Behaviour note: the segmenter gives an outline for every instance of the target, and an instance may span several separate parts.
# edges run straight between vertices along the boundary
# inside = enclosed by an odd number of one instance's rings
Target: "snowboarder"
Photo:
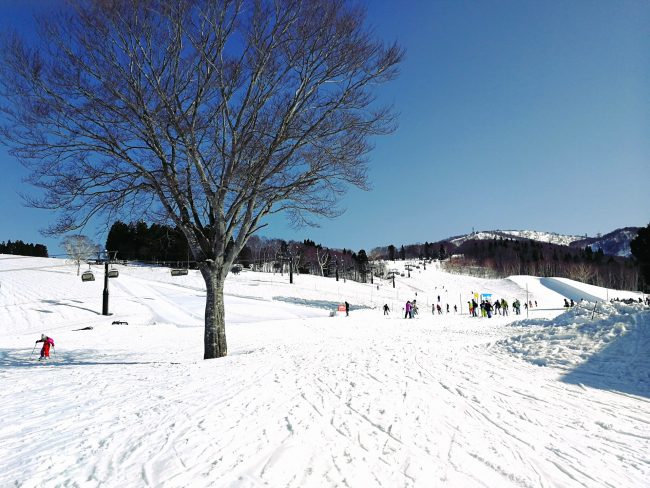
[[[410,300],[408,300],[405,305],[405,319],[407,318],[411,318],[411,312],[412,308]]]
[[[48,359],[50,354],[50,348],[55,346],[53,339],[49,337],[42,333],[40,340],[35,341],[35,343],[43,343],[43,345],[40,352],[40,356],[39,361],[44,359]]]

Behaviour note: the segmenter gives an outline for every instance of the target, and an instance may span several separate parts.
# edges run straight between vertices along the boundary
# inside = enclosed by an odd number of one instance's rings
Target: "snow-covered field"
[[[0,255],[0,486],[163,487],[318,487],[441,486],[464,487],[650,487],[650,309],[639,304],[607,303],[606,297],[636,297],[640,294],[589,287],[573,281],[519,276],[504,280],[489,280],[446,274],[432,265],[411,271],[411,277],[398,278],[396,288],[381,279],[371,285],[300,275],[291,286],[286,275],[245,272],[229,278],[225,287],[229,357],[202,361],[204,287],[198,273],[172,278],[167,268],[119,267],[120,277],[110,281],[110,317],[101,316],[103,270],[96,266],[97,281],[82,283],[74,266],[59,260]],[[473,293],[493,293],[491,297],[537,301],[537,306],[519,315],[469,318],[467,304]],[[56,340],[55,353],[49,363],[38,362],[34,342],[43,332]],[[405,321],[402,306],[407,299],[417,299],[420,315]],[[349,317],[329,313],[346,299],[353,306]],[[562,308],[563,297],[586,300],[568,312]],[[430,314],[439,297],[444,311],[450,303],[450,314]],[[392,312],[385,317],[380,307],[387,302]]]

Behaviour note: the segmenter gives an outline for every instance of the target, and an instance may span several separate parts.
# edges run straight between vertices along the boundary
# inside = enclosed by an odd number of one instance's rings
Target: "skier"
[[[390,311],[388,305],[386,304],[385,303],[383,307],[384,315],[388,315]]]
[[[346,316],[349,316],[349,308],[350,306],[348,302],[346,300],[345,302],[345,306]]]
[[[407,318],[411,318],[411,312],[412,308],[410,300],[407,300],[406,304],[405,305],[405,319]]]
[[[45,359],[49,358],[50,352],[50,348],[55,346],[52,338],[46,336],[46,335],[42,334],[40,340],[35,341],[35,343],[43,343],[43,345],[40,352],[40,356],[39,361]]]
[[[488,301],[486,301],[484,307],[485,313],[486,313],[488,318],[491,318],[493,309],[493,305]]]

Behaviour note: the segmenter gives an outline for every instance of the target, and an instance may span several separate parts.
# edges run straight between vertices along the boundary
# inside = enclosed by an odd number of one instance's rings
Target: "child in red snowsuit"
[[[42,342],[43,344],[42,348],[40,352],[40,360],[49,358],[50,348],[50,347],[54,347],[54,343],[53,339],[48,337],[43,334],[42,333],[41,338],[41,339],[36,341],[36,343]]]

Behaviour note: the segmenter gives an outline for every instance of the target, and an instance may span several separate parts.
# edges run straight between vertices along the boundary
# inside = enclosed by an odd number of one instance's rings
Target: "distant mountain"
[[[573,242],[586,238],[583,236],[577,236],[565,235],[549,232],[545,232],[525,230],[494,230],[490,231],[481,231],[461,236],[458,236],[447,239],[448,242],[458,245],[470,240],[509,239],[525,239],[554,244],[568,246]]]
[[[572,247],[583,248],[588,245],[595,251],[601,249],[604,254],[625,257],[631,257],[630,243],[637,235],[640,227],[626,227],[611,232],[602,236],[584,238],[574,241],[569,245]]]
[[[445,240],[457,246],[471,240],[482,240],[501,239],[530,240],[581,249],[590,245],[593,251],[602,250],[604,254],[623,257],[631,257],[630,241],[636,237],[639,227],[627,227],[615,230],[603,236],[591,237],[572,235],[566,235],[550,232],[545,232],[526,230],[494,230],[474,232],[470,234],[452,237]]]

